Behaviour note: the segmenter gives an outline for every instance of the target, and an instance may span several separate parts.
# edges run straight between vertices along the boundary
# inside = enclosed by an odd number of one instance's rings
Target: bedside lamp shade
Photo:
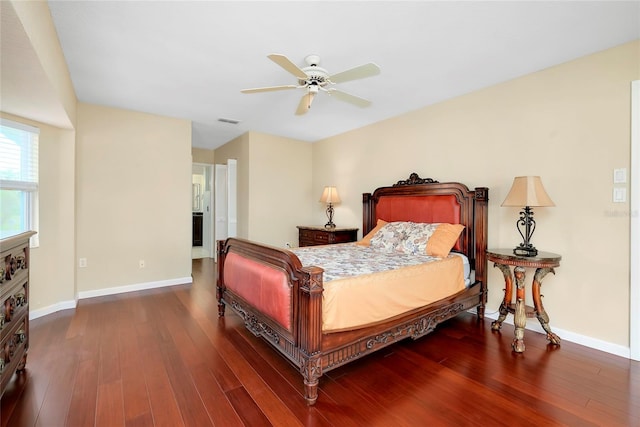
[[[539,176],[522,176],[520,177],[515,177],[511,188],[507,196],[501,206],[506,207],[523,207],[527,206],[534,207],[550,207],[555,205],[546,192]]]
[[[531,239],[536,226],[531,207],[551,207],[555,205],[546,192],[539,176],[522,176],[515,177],[511,188],[507,196],[501,206],[506,207],[519,207],[524,209],[520,213],[520,217],[517,222],[517,228],[524,241],[513,250],[514,254],[522,256],[536,256],[538,253],[537,249],[531,244]]]
[[[324,188],[323,192],[319,201],[323,203],[327,204],[327,208],[326,213],[329,221],[325,224],[325,228],[335,228],[335,225],[332,220],[334,211],[333,206],[335,204],[340,204],[341,200],[338,194],[336,187],[332,186],[328,186]]]

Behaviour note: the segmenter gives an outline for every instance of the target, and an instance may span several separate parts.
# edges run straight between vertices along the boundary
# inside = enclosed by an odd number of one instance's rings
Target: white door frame
[[[632,81],[631,90],[631,151],[630,196],[630,265],[630,329],[630,359],[640,361],[640,80]]]

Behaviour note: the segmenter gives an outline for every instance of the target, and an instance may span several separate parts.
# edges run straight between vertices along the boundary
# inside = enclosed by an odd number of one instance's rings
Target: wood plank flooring
[[[194,284],[83,300],[76,310],[63,311],[31,321],[30,348],[26,371],[15,378],[1,400],[1,426],[109,426],[391,426],[640,426],[640,363],[566,342],[559,348],[548,346],[544,335],[525,331],[526,353],[511,353],[512,327],[505,325],[502,332],[491,332],[489,321],[479,322],[468,313],[439,326],[435,332],[419,340],[398,343],[371,356],[325,374],[320,381],[318,402],[309,408],[302,397],[302,378],[298,371],[260,339],[251,335],[229,308],[225,318],[218,319],[215,295],[215,265],[211,259],[193,260]]]

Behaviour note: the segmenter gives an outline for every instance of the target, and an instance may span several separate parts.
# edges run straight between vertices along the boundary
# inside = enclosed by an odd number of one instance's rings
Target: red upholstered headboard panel
[[[393,196],[390,195],[379,198],[376,208],[376,220],[381,219],[388,222],[397,221],[407,221],[425,223],[450,223],[455,224],[460,223],[460,205],[457,199],[454,195],[435,195]],[[461,239],[454,245],[454,250],[462,250]]]
[[[425,196],[386,196],[380,198],[376,207],[376,219],[382,219],[386,221],[408,221],[428,223],[460,223],[460,205],[457,199],[454,195],[427,195]]]

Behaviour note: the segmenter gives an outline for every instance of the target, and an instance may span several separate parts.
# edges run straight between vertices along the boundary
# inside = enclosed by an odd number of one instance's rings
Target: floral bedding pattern
[[[427,242],[433,234],[440,224],[433,223],[395,222],[389,222],[382,227],[370,240],[370,246],[381,251],[392,252],[399,252],[409,254],[421,254],[426,252]]]
[[[318,266],[324,269],[323,282],[350,277],[397,269],[403,267],[441,260],[441,258],[429,256],[424,253],[418,254],[411,254],[394,251],[390,252],[370,247],[359,246],[354,243],[339,244],[296,248],[290,250],[300,259],[303,266]]]

